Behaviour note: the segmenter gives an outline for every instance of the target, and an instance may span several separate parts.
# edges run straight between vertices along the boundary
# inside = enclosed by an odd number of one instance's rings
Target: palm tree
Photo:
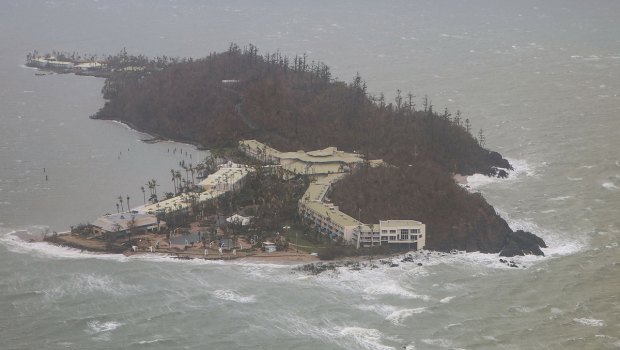
[[[173,169],[170,170],[171,173],[173,185],[173,191],[176,195],[177,192],[176,187],[176,183],[175,170]]]
[[[195,170],[191,163],[189,165],[189,170],[192,176],[192,185],[194,185],[194,174]]]
[[[160,185],[157,184],[157,181],[154,179],[151,180],[154,190],[154,193],[156,197],[157,195],[156,187]]]
[[[145,190],[144,186],[141,186],[141,190],[143,194],[144,205],[145,204],[146,204]]]
[[[151,179],[147,183],[147,187],[148,187],[150,191],[150,195],[149,200],[153,203],[157,202],[152,200],[154,199],[152,198],[156,198],[156,197],[154,193],[154,189],[155,187]]]
[[[199,179],[203,178],[204,176],[205,164],[201,163],[199,163],[195,166],[195,170],[197,174]]]
[[[175,177],[177,180],[178,185],[179,189],[179,192],[182,192],[183,190],[181,184],[182,176],[179,170],[175,172]]]
[[[123,197],[119,195],[119,197],[117,199],[119,200],[121,208],[121,212],[122,210],[124,213],[123,201]]]
[[[128,211],[132,210],[130,208],[130,203],[129,205],[130,198],[128,194],[126,198],[127,201]]]

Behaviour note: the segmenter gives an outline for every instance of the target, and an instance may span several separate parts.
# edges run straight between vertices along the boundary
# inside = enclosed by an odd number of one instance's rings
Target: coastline
[[[139,128],[134,124],[130,122],[124,120],[116,119],[98,118],[93,115],[89,117],[91,120],[108,121],[121,124],[126,127],[126,128],[148,136],[148,139],[141,139],[139,140],[146,143],[167,142],[173,142],[195,147],[198,150],[209,150],[209,148],[201,144],[195,143],[188,140],[178,139],[163,136],[155,132],[144,129]]]
[[[247,249],[236,251],[223,251],[221,255],[218,250],[200,245],[182,248],[174,246],[150,250],[152,241],[160,237],[150,237],[144,236],[136,237],[137,242],[136,251],[122,245],[106,246],[105,242],[86,239],[71,233],[64,233],[44,238],[36,238],[15,234],[17,238],[27,243],[40,242],[61,247],[66,247],[94,254],[111,254],[119,256],[160,256],[184,260],[202,260],[215,261],[244,260],[256,262],[299,263],[308,263],[321,261],[317,256],[309,253],[297,251],[293,248],[289,248],[285,251],[279,251],[271,253],[266,253],[259,250]],[[204,253],[206,249],[208,253],[206,257]]]

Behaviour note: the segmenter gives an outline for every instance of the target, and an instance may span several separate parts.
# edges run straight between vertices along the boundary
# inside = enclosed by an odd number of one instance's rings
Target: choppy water
[[[246,0],[220,3],[162,1],[4,2],[0,8],[0,283],[0,349],[198,348],[331,349],[551,348],[620,348],[620,282],[618,237],[620,233],[620,118],[620,26],[616,23],[620,5],[614,2],[524,1],[504,5],[491,1],[446,2],[418,1],[391,2],[351,1],[294,4],[285,0],[264,5]],[[126,47],[132,54],[198,56],[225,49],[230,41],[255,43],[264,51],[279,49],[288,54],[307,52],[310,58],[323,60],[345,81],[358,71],[366,78],[371,91],[385,91],[390,97],[396,88],[429,95],[437,108],[461,109],[486,134],[488,146],[510,158],[517,168],[508,180],[493,181],[475,176],[469,180],[515,228],[524,228],[541,235],[550,245],[544,258],[525,257],[518,260],[525,268],[513,269],[501,264],[496,256],[476,254],[419,257],[423,264],[357,271],[344,270],[310,277],[285,265],[177,261],[88,254],[19,241],[10,233],[22,229],[36,234],[47,228],[58,231],[115,210],[115,197],[130,195],[132,204],[142,203],[141,186],[153,177],[162,185],[160,191],[170,190],[169,171],[181,158],[166,151],[187,146],[171,143],[149,145],[138,141],[144,136],[119,124],[87,119],[102,105],[101,80],[67,75],[35,77],[32,70],[21,67],[25,53],[33,49],[108,53]]]

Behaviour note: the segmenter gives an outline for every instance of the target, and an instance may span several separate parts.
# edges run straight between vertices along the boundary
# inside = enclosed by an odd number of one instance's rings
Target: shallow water
[[[267,5],[246,1],[220,3],[155,1],[31,2],[13,1],[0,8],[0,246],[0,337],[6,349],[211,348],[387,349],[494,348],[620,348],[620,285],[618,236],[620,232],[620,142],[617,133],[620,122],[620,35],[616,17],[620,6],[613,2],[584,3],[523,1],[508,5],[489,1],[453,2],[398,1],[387,4],[368,1],[296,4],[283,1]],[[469,178],[472,190],[480,191],[514,229],[528,229],[547,240],[546,257],[515,258],[520,268],[510,268],[490,254],[433,254],[416,257],[423,265],[400,263],[398,267],[356,271],[343,268],[314,277],[296,271],[290,265],[180,261],[164,258],[133,258],[92,254],[17,240],[11,232],[22,229],[36,236],[46,229],[59,231],[115,210],[116,197],[130,195],[132,206],[143,202],[140,186],[156,177],[161,192],[170,190],[169,170],[184,158],[166,151],[181,147],[195,158],[204,155],[188,146],[173,143],[145,144],[139,140],[145,136],[117,123],[87,119],[103,104],[100,79],[68,75],[34,76],[34,71],[22,66],[25,53],[33,49],[109,53],[126,47],[132,54],[198,56],[225,49],[231,41],[256,44],[264,52],[278,49],[291,54],[307,52],[309,58],[325,61],[341,79],[350,80],[359,70],[373,92],[385,91],[390,100],[396,87],[419,96],[427,93],[437,108],[459,109],[472,120],[475,130],[484,129],[488,146],[509,157],[515,168],[508,180],[491,180],[476,176]]]

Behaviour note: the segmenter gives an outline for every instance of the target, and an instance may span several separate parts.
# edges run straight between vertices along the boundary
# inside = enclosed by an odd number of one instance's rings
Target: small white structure
[[[48,60],[47,63],[47,68],[61,69],[71,69],[74,67],[74,63],[67,61]]]
[[[101,70],[104,66],[102,63],[98,62],[86,62],[78,64],[74,67],[80,71],[94,71]]]
[[[277,248],[276,249],[276,244],[271,242],[263,242],[262,245],[263,248],[266,253],[271,253],[276,252]]]
[[[226,222],[230,223],[234,223],[239,224],[243,226],[246,226],[250,224],[250,221],[251,217],[246,217],[236,214],[230,217],[226,218]]]
[[[165,226],[165,222],[157,219],[156,215],[152,215],[136,212],[122,212],[124,213],[110,214],[102,216],[91,223],[94,233],[98,234],[111,233],[115,233],[119,235],[125,234],[132,230],[136,232],[143,232],[154,231],[161,227]]]

